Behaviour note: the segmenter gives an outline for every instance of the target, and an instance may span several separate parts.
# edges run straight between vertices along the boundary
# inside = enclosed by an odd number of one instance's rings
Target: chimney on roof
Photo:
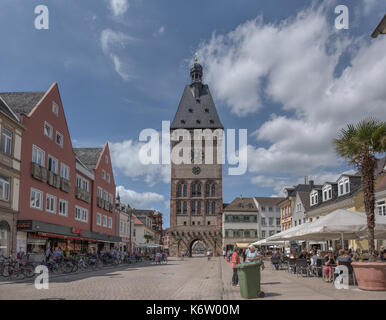
[[[304,184],[308,184],[308,176],[305,176],[304,179]]]
[[[309,184],[312,188],[314,185],[314,180],[310,180],[309,183]]]

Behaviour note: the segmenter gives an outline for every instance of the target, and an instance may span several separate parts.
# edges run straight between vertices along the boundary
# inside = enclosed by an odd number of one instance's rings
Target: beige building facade
[[[19,210],[19,200],[21,157],[21,149],[23,128],[19,122],[18,116],[6,105],[4,101],[0,97],[0,130],[1,134],[0,147],[0,255],[15,257],[16,253],[20,249],[17,244],[17,217]]]

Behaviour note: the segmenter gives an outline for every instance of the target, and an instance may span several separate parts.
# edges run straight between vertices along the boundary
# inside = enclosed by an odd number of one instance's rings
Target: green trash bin
[[[260,296],[260,268],[262,264],[261,262],[251,262],[239,264],[235,266],[237,268],[239,284],[240,288],[240,293],[241,297],[247,299],[251,299],[256,298]]]

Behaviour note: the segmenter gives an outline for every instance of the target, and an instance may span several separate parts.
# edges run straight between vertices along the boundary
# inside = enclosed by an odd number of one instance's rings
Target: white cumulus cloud
[[[109,0],[109,7],[112,13],[115,17],[121,16],[128,10],[129,6],[129,4],[128,0]]]
[[[145,192],[141,193],[133,190],[127,189],[122,186],[117,186],[116,190],[120,197],[122,203],[128,203],[132,208],[139,209],[153,209],[149,206],[154,203],[164,203],[164,196],[160,194],[152,192]]]
[[[171,177],[170,165],[154,164],[150,164],[146,165],[142,164],[139,158],[139,153],[141,148],[146,143],[136,142],[132,140],[125,140],[125,141],[113,143],[109,143],[112,160],[115,168],[119,169],[126,176],[135,179],[142,179],[151,186],[159,182],[170,183]]]
[[[386,38],[382,36],[378,39],[349,37],[332,27],[328,12],[334,12],[328,5],[314,5],[279,23],[264,23],[262,16],[246,22],[227,34],[214,34],[210,40],[201,44],[198,53],[205,67],[205,79],[210,85],[216,98],[224,102],[234,114],[240,117],[256,115],[261,110],[268,111],[265,106],[274,103],[281,107],[251,135],[257,139],[248,149],[248,171],[261,175],[270,174],[288,174],[294,176],[310,175],[314,172],[330,171],[344,163],[335,153],[332,141],[338,135],[338,131],[349,123],[355,123],[365,118],[371,117],[386,120],[385,106],[386,94],[384,87],[386,80],[386,56],[381,53],[386,51]],[[258,146],[262,142],[268,142],[268,146]]]
[[[100,37],[100,41],[102,49],[105,55],[106,55],[111,59],[114,66],[114,70],[125,80],[129,80],[130,76],[129,74],[128,67],[122,60],[119,55],[119,51],[125,48],[128,43],[135,40],[135,38],[121,32],[117,32],[110,29],[104,29],[101,33]]]

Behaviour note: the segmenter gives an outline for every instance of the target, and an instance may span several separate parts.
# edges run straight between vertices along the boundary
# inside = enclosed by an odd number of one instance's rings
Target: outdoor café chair
[[[311,267],[312,275],[316,276],[317,277],[322,277],[323,275],[323,261],[325,261],[321,258],[318,258],[316,261],[316,265],[312,266]]]
[[[307,259],[296,259],[296,273],[298,277],[300,273],[301,274],[303,275],[305,274],[308,278],[309,274],[309,270],[308,266]]]
[[[289,259],[288,262],[288,273],[292,273],[294,274],[296,270],[296,259]]]
[[[279,269],[282,270],[287,270],[288,268],[288,259],[289,261],[288,257],[284,256],[282,259],[280,266],[279,264]]]
[[[271,256],[271,264],[272,270],[280,270],[281,265],[281,261],[280,258],[272,258]],[[275,264],[279,265],[278,266],[278,269],[275,268]]]

